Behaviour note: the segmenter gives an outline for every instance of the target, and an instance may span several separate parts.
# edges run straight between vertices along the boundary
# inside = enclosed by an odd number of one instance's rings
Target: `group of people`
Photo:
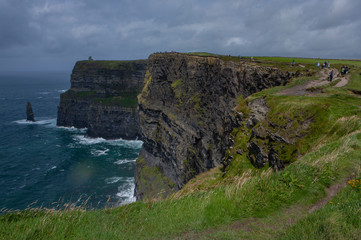
[[[322,69],[326,67],[330,68],[330,63],[326,61],[322,64]],[[318,61],[316,64],[316,67],[320,67],[320,63]]]
[[[349,67],[342,65],[340,71],[341,75],[346,75],[348,73],[349,69]],[[329,75],[329,80],[332,81],[334,73],[332,69]]]
[[[326,61],[322,64],[322,69],[326,67],[330,68],[330,63]]]
[[[342,65],[341,68],[340,72],[342,76],[343,75],[346,75],[348,73],[349,69],[347,66]]]

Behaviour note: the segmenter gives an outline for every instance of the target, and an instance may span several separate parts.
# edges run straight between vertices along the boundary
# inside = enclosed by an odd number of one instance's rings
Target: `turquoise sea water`
[[[51,208],[69,203],[81,205],[87,200],[87,206],[92,208],[117,205],[133,201],[135,160],[139,153],[142,141],[111,140],[107,141],[101,138],[93,139],[85,137],[85,130],[56,127],[56,115],[61,93],[67,90],[70,86],[70,74],[59,72],[25,72],[23,73],[0,73],[0,209],[24,209],[28,207],[44,207]],[[37,122],[33,123],[25,122],[26,101],[31,102]]]

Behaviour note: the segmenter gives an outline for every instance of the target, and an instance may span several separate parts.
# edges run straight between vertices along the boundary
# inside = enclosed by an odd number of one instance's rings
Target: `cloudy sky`
[[[357,0],[209,0],[6,0],[0,0],[0,71],[19,70],[71,70],[76,60],[86,59],[91,55],[95,59],[145,59],[153,52],[164,51],[173,51],[186,52],[197,51],[246,56],[297,56],[302,57],[361,58],[361,1]]]

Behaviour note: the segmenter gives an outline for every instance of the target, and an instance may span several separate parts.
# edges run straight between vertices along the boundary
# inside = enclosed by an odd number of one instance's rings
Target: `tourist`
[[[341,75],[344,75],[345,73],[345,66],[343,64],[341,67]]]
[[[334,73],[332,69],[329,76],[329,81],[331,82],[333,78]]]

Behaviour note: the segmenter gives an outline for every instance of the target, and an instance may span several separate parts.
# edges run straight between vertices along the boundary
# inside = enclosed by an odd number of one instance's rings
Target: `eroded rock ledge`
[[[198,174],[219,165],[224,157],[227,148],[232,145],[231,133],[234,128],[240,126],[242,116],[234,110],[239,97],[246,97],[265,88],[286,84],[295,74],[272,67],[266,67],[235,59],[230,60],[217,57],[205,57],[174,53],[154,54],[149,57],[147,71],[145,77],[145,85],[139,99],[140,129],[144,143],[137,163],[135,176],[136,184],[135,194],[137,199],[162,198],[182,188],[186,182]]]
[[[71,89],[61,95],[60,104],[58,108],[57,126],[61,126],[83,128],[88,128],[87,134],[91,137],[102,137],[108,139],[120,138],[129,139],[136,139],[139,135],[139,120],[137,108],[137,96],[143,87],[145,71],[146,71],[146,60],[139,60],[135,61],[78,61],[74,67],[71,77]]]

